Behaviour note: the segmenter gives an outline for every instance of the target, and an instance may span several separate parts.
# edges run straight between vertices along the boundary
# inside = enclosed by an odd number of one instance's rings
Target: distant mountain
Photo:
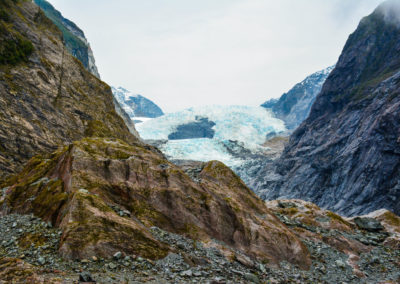
[[[34,0],[35,3],[43,10],[45,14],[62,32],[65,45],[69,52],[75,57],[80,60],[87,70],[97,77],[100,78],[99,72],[95,63],[95,59],[89,43],[86,38],[83,31],[73,22],[63,17],[61,13],[52,6],[48,1],[44,0]]]
[[[378,209],[385,208],[400,214],[400,45],[400,22],[396,11],[400,10],[399,1],[388,1],[380,5],[370,16],[363,18],[357,29],[349,38],[335,68],[329,76],[315,102],[307,119],[291,136],[290,140],[281,157],[271,169],[267,167],[259,173],[258,184],[255,188],[260,195],[266,199],[285,198],[300,198],[312,201],[323,207],[348,215],[364,214]]]
[[[331,66],[321,71],[314,73],[301,82],[297,84],[288,92],[282,95],[279,100],[275,99],[270,100],[261,105],[263,108],[271,108],[277,118],[282,119],[285,123],[287,128],[293,130],[298,126],[306,119],[317,96],[321,90],[324,83],[331,71],[333,70],[334,66]]]
[[[121,87],[116,88],[112,87],[112,89],[114,96],[122,108],[128,114],[132,121],[138,120],[141,121],[140,118],[154,118],[162,116],[164,114],[160,107],[150,100],[140,95],[134,94],[127,90]]]

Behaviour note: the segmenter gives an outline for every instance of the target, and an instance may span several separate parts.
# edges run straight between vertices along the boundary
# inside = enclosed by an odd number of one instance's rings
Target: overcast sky
[[[49,0],[57,9],[83,29],[91,44],[102,79],[110,85],[121,86],[151,99],[165,111],[170,112],[193,106],[214,104],[231,105],[259,105],[270,98],[277,98],[309,74],[334,64],[337,60],[349,34],[354,31],[362,17],[371,13],[382,0],[111,0]]]

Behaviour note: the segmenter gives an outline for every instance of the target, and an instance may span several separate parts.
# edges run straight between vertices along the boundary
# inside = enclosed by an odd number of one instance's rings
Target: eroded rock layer
[[[304,246],[277,218],[271,214],[262,201],[254,195],[232,171],[220,162],[210,162],[202,165],[195,181],[179,168],[164,159],[162,155],[147,149],[140,144],[129,145],[120,140],[104,138],[88,138],[63,148],[49,156],[35,157],[31,159],[23,171],[3,185],[7,187],[0,203],[3,214],[15,213],[24,214],[33,213],[63,230],[60,248],[62,255],[74,258],[87,258],[93,255],[111,257],[116,251],[122,251],[128,254],[136,254],[155,259],[164,257],[171,249],[155,240],[149,231],[150,227],[156,226],[165,230],[208,242],[214,239],[255,258],[262,259],[272,264],[285,260],[307,268],[310,262],[307,250]]]

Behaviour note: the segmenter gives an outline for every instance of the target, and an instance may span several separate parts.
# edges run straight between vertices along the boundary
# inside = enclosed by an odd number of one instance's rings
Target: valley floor
[[[356,226],[354,220],[346,220],[331,212],[322,210],[313,204],[296,200],[284,201],[272,201],[267,204],[278,218],[300,237],[310,252],[312,261],[311,270],[305,271],[285,262],[278,267],[271,267],[253,260],[242,254],[228,255],[223,243],[217,242],[213,246],[167,232],[155,227],[151,231],[153,236],[162,242],[170,245],[175,251],[170,253],[166,258],[154,261],[135,256],[126,256],[120,253],[115,254],[113,259],[96,258],[80,260],[67,260],[58,254],[58,245],[62,236],[61,231],[31,215],[8,215],[0,218],[0,231],[5,233],[0,235],[0,283],[72,283],[96,281],[98,283],[400,283],[400,227],[399,218],[387,211],[383,211],[375,217],[380,223],[373,223],[379,227],[381,223],[385,228],[361,228]]]

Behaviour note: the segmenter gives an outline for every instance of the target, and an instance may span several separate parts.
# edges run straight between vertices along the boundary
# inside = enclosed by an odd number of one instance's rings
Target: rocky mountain
[[[155,103],[148,99],[140,95],[134,94],[125,89],[121,87],[116,88],[112,87],[112,89],[114,96],[122,108],[128,115],[132,121],[138,122],[142,122],[143,118],[155,118],[164,115],[163,111]]]
[[[64,18],[60,12],[53,7],[50,3],[45,0],[35,0],[35,2],[42,10],[49,19],[59,28],[63,35],[63,42],[69,52],[82,63],[87,70],[95,76],[100,79],[100,76],[97,69],[94,56],[89,43],[86,38],[83,31],[74,23],[68,19]],[[138,135],[134,127],[134,122],[132,121],[118,101],[114,97],[113,101],[116,111],[121,117],[132,134],[133,133],[136,137]]]
[[[258,193],[266,199],[284,198],[300,198],[312,201],[323,207],[348,215],[353,215],[367,213],[377,209],[385,208],[400,214],[400,127],[399,123],[400,119],[400,24],[398,19],[399,1],[388,1],[379,6],[372,14],[362,20],[357,29],[349,38],[335,68],[329,76],[316,100],[306,121],[293,133],[281,158],[271,167],[267,167],[261,172],[255,187]]]
[[[89,43],[86,38],[83,31],[74,23],[68,19],[64,18],[61,13],[52,6],[48,1],[44,0],[34,0],[35,3],[43,10],[45,14],[61,31],[63,35],[63,40],[68,51],[74,56],[82,62],[86,69],[98,78],[100,77],[97,67],[95,63],[95,59],[91,48]]]
[[[49,265],[56,274],[56,267],[71,274],[74,265],[84,265],[90,259],[103,264],[99,271],[108,268],[114,271],[118,266],[113,260],[122,260],[129,268],[134,258],[143,262],[143,270],[156,260],[168,261],[177,257],[190,265],[202,264],[208,270],[213,269],[208,278],[216,277],[222,264],[209,261],[214,253],[222,263],[236,262],[235,266],[249,274],[249,278],[256,279],[256,275],[243,267],[268,264],[275,267],[284,260],[304,270],[311,266],[311,259],[307,248],[228,167],[218,161],[189,165],[182,169],[169,162],[159,150],[142,142],[131,133],[115,110],[111,88],[87,71],[81,63],[65,47],[61,30],[31,1],[3,0],[0,4],[0,40],[2,44],[0,51],[0,106],[3,110],[0,114],[0,223],[15,218],[16,222],[6,228],[7,232],[29,219],[33,223],[30,231],[18,230],[11,243],[3,242],[0,251],[0,273],[4,278],[13,266],[6,257],[15,257],[11,261],[28,274],[39,266]],[[244,273],[230,276],[236,283],[246,278]],[[177,239],[187,240],[182,245],[173,241]],[[197,247],[199,256],[184,251],[195,251]],[[20,255],[23,249],[26,253],[26,260]],[[192,249],[186,249],[189,243]]]
[[[317,96],[320,92],[325,81],[332,70],[333,70],[334,66],[332,66],[311,75],[301,82],[297,84],[288,92],[282,95],[279,100],[275,99],[270,100],[261,105],[263,108],[271,108],[276,117],[284,121],[288,129],[293,130],[296,128],[306,119]]]
[[[33,1],[3,0],[0,4],[0,108],[0,174],[0,283],[192,283],[356,283],[365,282],[394,283],[400,279],[400,218],[388,211],[382,210],[368,216],[346,219],[304,201],[292,200],[265,203],[252,192],[233,171],[219,161],[189,162],[176,167],[156,148],[145,144],[132,134],[116,112],[110,87],[87,71],[78,59],[69,53],[64,45],[62,33]],[[200,120],[201,127],[208,127],[211,120]],[[175,132],[188,133],[186,128],[177,128]],[[283,127],[283,122],[271,117],[278,125]]]
[[[2,1],[0,5],[2,18],[0,22],[0,39],[2,43],[0,51],[0,109],[0,179],[10,174],[18,172],[26,161],[35,155],[44,152],[53,151],[61,145],[89,136],[112,136],[131,142],[138,140],[129,131],[120,117],[114,110],[113,97],[110,87],[87,71],[79,61],[69,53],[63,42],[63,34],[45,15],[39,7],[28,1],[19,1],[17,5],[12,1]]]

